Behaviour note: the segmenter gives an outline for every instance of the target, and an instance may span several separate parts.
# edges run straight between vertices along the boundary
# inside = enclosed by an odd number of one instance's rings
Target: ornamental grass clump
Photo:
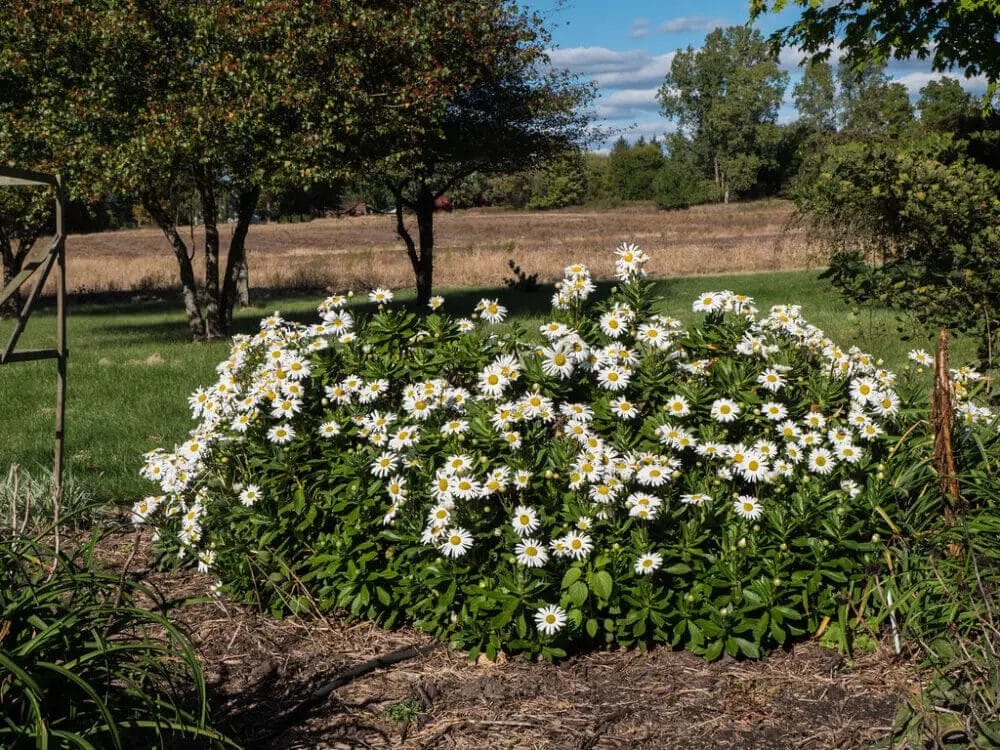
[[[781,304],[761,315],[750,298],[727,291],[705,292],[692,305],[705,318],[692,329],[663,314],[642,269],[647,257],[633,245],[616,250],[618,285],[600,302],[587,267],[569,266],[553,297],[553,315],[537,334],[504,322],[508,310],[496,300],[483,299],[468,318],[445,315],[440,297],[423,316],[392,305],[391,291],[374,289],[369,312],[338,294],[323,301],[318,323],[301,326],[271,315],[253,337],[237,337],[215,385],[191,396],[197,427],[175,451],[148,453],[144,474],[163,489],[135,506],[134,520],[156,526],[161,544],[216,575],[230,595],[275,611],[343,612],[391,625],[406,621],[475,654],[506,650],[556,658],[585,647],[666,643],[717,659],[723,653],[751,656],[814,630],[868,580],[899,498],[886,467],[907,407],[892,373],[857,348],[843,349],[802,318],[799,306]],[[968,422],[988,420],[992,415],[971,405],[962,411]]]
[[[95,540],[67,556],[26,535],[0,531],[0,746],[7,748],[89,748],[216,747],[235,746],[208,724],[206,686],[198,658],[188,638],[165,615],[141,607],[137,599],[164,607],[163,601],[151,588],[94,568]]]

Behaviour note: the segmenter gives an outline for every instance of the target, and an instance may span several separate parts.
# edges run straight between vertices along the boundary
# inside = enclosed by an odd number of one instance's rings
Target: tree
[[[274,0],[222,0],[210,3],[179,3],[166,0],[65,3],[61,0],[31,0],[0,16],[0,69],[16,95],[0,102],[0,138],[37,146],[38,164],[70,173],[69,183],[80,195],[135,194],[166,235],[177,262],[188,324],[195,338],[211,338],[228,332],[237,281],[244,263],[245,241],[260,193],[332,180],[404,151],[398,136],[424,138],[419,121],[437,123],[467,81],[461,68],[450,70],[437,61],[439,34],[433,23],[464,18],[464,4],[456,0],[418,0],[403,10],[375,0],[307,0],[291,3]],[[194,276],[191,253],[177,227],[177,195],[196,193],[204,232],[205,278],[200,288]],[[219,221],[226,194],[235,196],[234,223],[225,266],[221,269]],[[461,45],[475,40],[462,36]]]
[[[722,196],[727,202],[731,192],[740,193],[751,188],[764,162],[764,154],[776,134],[773,127],[789,76],[778,68],[776,57],[759,32],[744,25],[714,30],[708,35],[702,48],[677,52],[657,96],[665,116],[678,121],[681,131],[691,139],[695,148],[707,154],[712,176]]]
[[[652,184],[657,174],[663,166],[664,158],[661,145],[655,141],[647,143],[641,138],[631,147],[623,140],[616,142],[609,156],[608,171],[608,181],[613,194],[621,200],[652,200]]]
[[[537,210],[545,210],[565,207],[583,202],[587,189],[584,155],[580,150],[572,150],[552,157],[533,171],[531,183],[531,196],[527,208]]]
[[[931,81],[921,89],[917,107],[920,113],[920,124],[924,130],[937,132],[962,132],[977,115],[972,98],[961,86],[957,79],[945,77],[935,81]]]
[[[824,61],[808,61],[803,70],[802,78],[793,88],[793,99],[801,121],[815,132],[833,132],[837,126],[836,86],[832,66]]]
[[[966,155],[967,143],[947,135],[932,134],[921,140],[898,145],[890,142],[850,143],[831,148],[818,179],[797,196],[797,204],[830,239],[833,250],[829,274],[840,289],[853,300],[891,306],[915,317],[920,323],[978,333],[982,360],[989,366],[1000,308],[1000,200],[1000,174]]]
[[[882,65],[872,64],[855,69],[844,66],[839,67],[841,129],[851,136],[870,139],[883,137],[898,138],[913,121],[913,112],[906,88],[901,84],[891,82]]]
[[[539,16],[519,11],[516,5],[505,0],[453,1],[451,12],[425,15],[413,19],[423,27],[438,66],[449,72],[454,87],[441,111],[411,114],[406,127],[385,136],[393,156],[374,168],[395,198],[398,236],[403,240],[415,274],[418,305],[424,306],[431,297],[433,283],[434,201],[466,176],[478,172],[486,175],[513,172],[542,163],[548,158],[580,145],[588,138],[588,118],[580,108],[592,97],[593,88],[579,83],[568,73],[551,68],[546,51],[550,42]],[[404,209],[410,209],[416,218],[417,238],[405,222]]]
[[[751,0],[751,20],[770,12],[779,12],[791,5],[801,6],[801,17],[790,26],[779,29],[770,38],[776,49],[785,44],[801,49],[817,59],[827,59],[835,46],[844,54],[842,62],[854,69],[872,63],[883,64],[890,59],[905,60],[913,56],[931,60],[932,69],[943,72],[957,68],[967,76],[984,75],[989,83],[988,97],[995,95],[1000,77],[1000,46],[995,42],[1000,31],[1000,6],[993,0],[964,0],[960,2],[941,2],[937,0],[911,0],[907,2],[872,2],[868,0],[840,0],[820,3],[812,0]]]

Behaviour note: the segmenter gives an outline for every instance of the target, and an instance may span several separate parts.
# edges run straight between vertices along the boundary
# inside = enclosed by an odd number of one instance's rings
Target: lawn
[[[187,407],[187,397],[195,388],[214,380],[214,368],[228,353],[227,342],[191,344],[178,302],[167,299],[119,304],[80,304],[70,308],[68,334],[71,351],[68,386],[66,448],[69,479],[96,500],[125,505],[152,490],[137,474],[143,452],[159,447],[169,448],[182,439],[193,425]],[[903,366],[908,348],[929,345],[929,340],[900,341],[893,314],[883,309],[854,312],[816,272],[796,271],[762,274],[673,278],[658,282],[667,312],[689,322],[698,317],[689,311],[692,299],[703,291],[726,288],[753,296],[762,309],[777,303],[800,303],[807,318],[844,345],[856,344],[895,367]],[[0,468],[16,463],[32,473],[44,472],[51,462],[54,391],[54,367],[52,361],[8,366],[0,370]],[[534,329],[548,313],[551,288],[544,286],[532,294],[501,288],[444,290],[447,308],[454,313],[470,312],[481,296],[500,297],[518,320]],[[275,297],[238,312],[236,326],[239,331],[255,331],[259,318],[276,310],[303,321],[313,320],[316,297]],[[49,346],[54,335],[53,311],[43,308],[34,315],[20,346]],[[958,341],[953,356],[957,362],[973,350],[968,341]],[[0,322],[0,335],[10,331],[11,322]],[[412,300],[412,293],[399,292],[400,302]]]

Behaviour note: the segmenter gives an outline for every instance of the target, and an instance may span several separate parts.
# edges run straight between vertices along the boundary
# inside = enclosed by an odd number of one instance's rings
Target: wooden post
[[[66,335],[65,228],[64,224],[65,190],[61,175],[54,175],[0,166],[0,186],[51,186],[55,191],[55,235],[52,245],[46,249],[38,244],[28,254],[20,272],[0,288],[0,305],[10,299],[33,278],[31,290],[22,306],[14,328],[5,346],[0,349],[0,365],[53,358],[57,360],[55,436],[52,487],[55,545],[57,552],[59,547],[59,526],[63,487],[65,404],[68,353]],[[56,348],[16,351],[17,344],[44,286],[50,272],[55,267],[57,316],[56,327]]]
[[[53,484],[53,510],[57,549],[58,541],[59,518],[63,494],[65,409],[68,353],[66,334],[66,303],[64,203],[65,195],[62,176],[57,174],[55,190],[56,214],[56,278],[57,326],[56,330],[57,370]]]

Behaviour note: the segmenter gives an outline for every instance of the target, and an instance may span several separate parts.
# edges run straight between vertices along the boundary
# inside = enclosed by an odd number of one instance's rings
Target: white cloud
[[[965,90],[974,94],[981,94],[986,91],[987,81],[984,76],[966,78],[960,75],[949,75],[945,73],[925,71],[917,71],[899,75],[889,75],[893,82],[903,84],[911,96],[917,95],[922,88],[932,81],[936,81],[948,76],[957,79]]]
[[[798,48],[787,46],[783,46],[779,52],[778,64],[781,69],[788,71],[800,70],[802,63],[811,56],[803,52]],[[831,48],[831,53],[827,59],[830,64],[836,66],[843,55],[843,52],[838,45]]]
[[[631,50],[617,51],[602,47],[555,48],[549,51],[551,63],[558,68],[565,68],[574,73],[591,78],[601,87],[621,88],[630,87],[636,88],[660,84],[670,67],[674,52],[654,56],[642,50]]]
[[[602,100],[604,103],[622,106],[643,107],[652,106],[659,107],[656,97],[659,88],[643,88],[641,89],[619,89],[614,91]]]
[[[667,20],[660,24],[659,31],[666,33],[701,32],[709,32],[720,26],[723,27],[730,25],[725,19],[715,18],[708,18],[701,16],[686,16]]]
[[[651,29],[649,20],[644,18],[638,18],[632,23],[629,34],[630,38],[643,38],[649,35]]]

